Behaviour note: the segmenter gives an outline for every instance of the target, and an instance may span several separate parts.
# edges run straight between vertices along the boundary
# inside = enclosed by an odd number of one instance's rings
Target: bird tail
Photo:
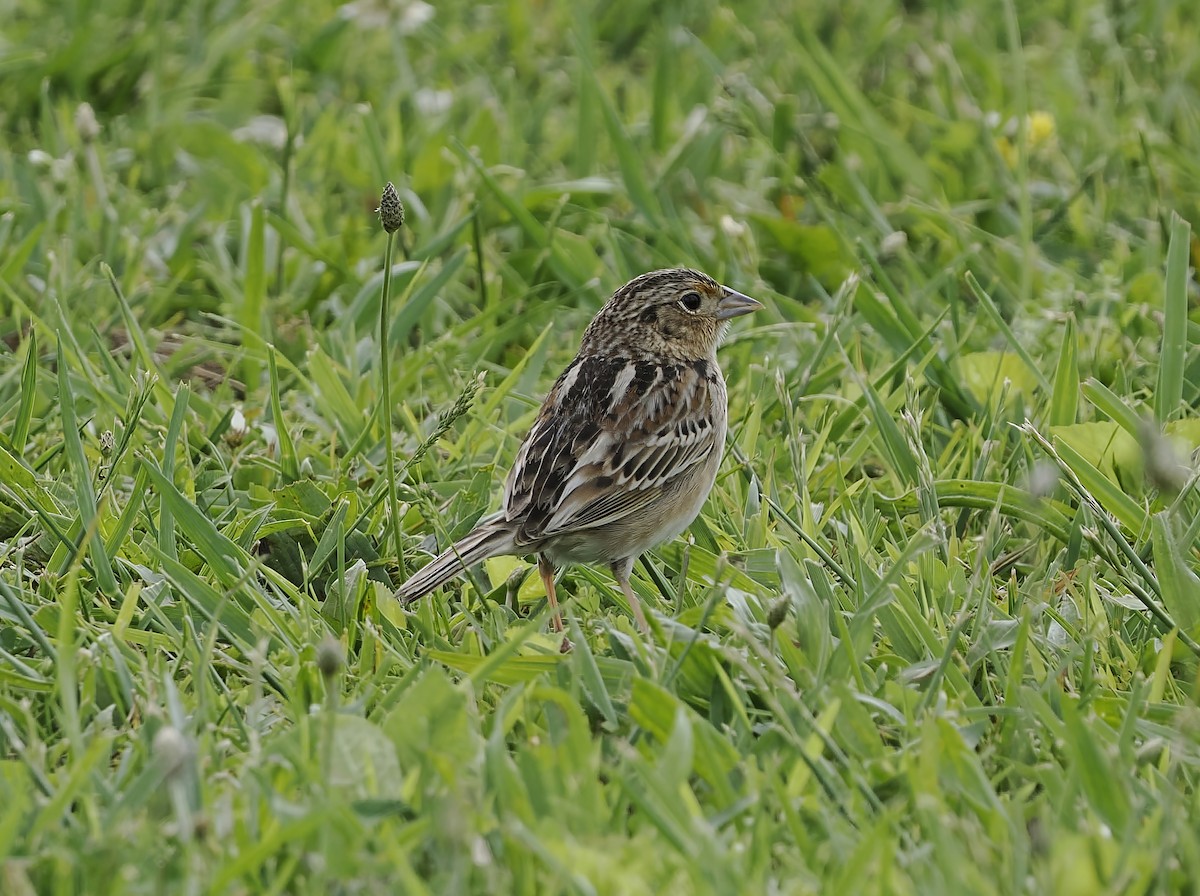
[[[413,575],[401,585],[396,595],[402,603],[407,604],[424,596],[462,573],[471,566],[489,557],[513,552],[515,548],[511,533],[500,519],[494,523],[486,522],[473,530]]]

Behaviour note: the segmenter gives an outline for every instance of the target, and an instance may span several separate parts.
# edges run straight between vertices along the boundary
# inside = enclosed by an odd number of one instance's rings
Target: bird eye
[[[698,292],[693,291],[689,291],[682,296],[680,303],[684,308],[690,312],[695,312],[700,309],[702,302],[702,298]]]

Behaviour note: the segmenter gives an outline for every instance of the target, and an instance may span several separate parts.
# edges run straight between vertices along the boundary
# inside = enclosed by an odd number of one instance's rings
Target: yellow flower
[[[1056,120],[1050,112],[1038,110],[1028,115],[1025,121],[1025,133],[1024,148],[1027,154],[1047,146],[1053,142],[1056,132]],[[1018,161],[1018,147],[1015,138],[1015,122],[1011,120],[1005,129],[1007,133],[996,137],[996,149],[1008,168],[1015,169]]]
[[[1045,111],[1036,111],[1028,115],[1026,133],[1028,146],[1035,148],[1048,142],[1053,139],[1056,129],[1056,123],[1052,114]]]
[[[1017,162],[1017,152],[1016,147],[1013,142],[1004,136],[999,136],[996,140],[996,148],[1002,159],[1009,169],[1015,169]]]

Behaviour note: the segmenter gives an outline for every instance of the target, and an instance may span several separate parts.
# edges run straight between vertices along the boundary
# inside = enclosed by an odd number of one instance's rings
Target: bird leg
[[[542,580],[553,615],[552,624],[555,631],[561,633],[564,629],[556,597],[554,577],[555,573],[554,566],[545,555],[538,555],[538,570]]]
[[[650,629],[639,600],[633,591],[629,581],[629,577],[632,571],[633,559],[610,563],[610,568],[617,582],[626,598],[641,631],[646,634],[650,634]]]

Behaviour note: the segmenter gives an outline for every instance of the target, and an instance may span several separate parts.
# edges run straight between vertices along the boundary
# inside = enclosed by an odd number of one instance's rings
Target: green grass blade
[[[125,505],[106,542],[109,555],[115,557],[120,553],[122,546],[136,525],[141,521],[142,505],[148,486],[148,475],[144,468],[139,466],[133,485],[127,497]]]
[[[1025,345],[1017,338],[990,296],[980,285],[972,273],[968,272],[965,278],[970,289],[993,323],[1004,337],[1012,351],[1015,352],[1037,381],[1045,394],[1053,394],[1053,390],[1039,367],[1034,361]]]
[[[1135,501],[1118,485],[1111,480],[1062,439],[1054,439],[1055,451],[1079,479],[1083,486],[1097,501],[1104,508],[1137,537],[1147,534],[1149,521],[1145,509]]]
[[[1141,438],[1142,418],[1123,400],[1102,383],[1090,378],[1082,384],[1083,395],[1099,410],[1115,422],[1126,432],[1135,438]]]
[[[1112,774],[1112,760],[1103,748],[1104,744],[1084,722],[1083,711],[1077,698],[1064,694],[1061,701],[1062,713],[1068,733],[1064,743],[1068,753],[1073,759],[1073,769],[1078,776],[1089,807],[1113,830],[1126,830],[1130,815],[1130,804],[1125,782],[1121,776]]]
[[[190,392],[186,385],[181,384],[176,390],[174,406],[167,430],[161,467],[162,473],[167,480],[174,481],[176,452],[188,404]],[[177,558],[176,534],[170,502],[164,502],[160,507],[158,539],[159,548],[167,557]]]
[[[241,579],[249,565],[249,559],[239,546],[219,531],[213,522],[192,502],[183,495],[176,486],[150,459],[142,457],[142,466],[146,471],[163,505],[167,507],[177,526],[188,541],[205,560],[212,571],[226,585],[233,585]]]
[[[1170,520],[1165,511],[1154,515],[1151,520],[1152,529],[1151,536],[1155,568],[1161,588],[1162,601],[1174,621],[1187,633],[1194,634],[1200,621],[1200,579],[1188,566],[1185,556],[1170,529]]]
[[[1187,336],[1188,308],[1188,269],[1191,238],[1190,224],[1176,213],[1171,216],[1169,245],[1167,259],[1163,333],[1154,406],[1156,419],[1161,424],[1167,422],[1177,411],[1182,400]]]
[[[572,657],[579,672],[581,682],[593,702],[609,725],[618,725],[619,717],[608,690],[602,678],[596,659],[578,622],[574,613],[568,613],[568,622],[574,646]]]
[[[339,539],[344,542],[345,535],[344,524],[349,505],[346,500],[341,500],[337,504],[333,517],[329,521],[310,558],[307,571],[310,576],[322,567],[339,545]]]
[[[634,205],[652,224],[661,225],[664,217],[661,204],[650,185],[650,179],[646,176],[647,166],[646,155],[635,147],[622,120],[604,86],[598,79],[587,48],[580,48],[577,57],[585,79],[589,84],[603,117],[606,131],[615,151],[623,182],[630,199]]]
[[[520,656],[511,650],[497,662],[492,662],[493,653],[486,656],[471,655],[451,650],[430,650],[427,655],[432,660],[469,675],[474,682],[491,682],[506,686],[512,686],[535,680],[542,677],[567,661],[567,656],[551,654]],[[530,628],[530,634],[540,627],[536,625]]]
[[[335,420],[341,430],[342,440],[348,444],[353,443],[362,433],[364,427],[368,425],[368,418],[363,409],[353,398],[346,386],[347,371],[330,357],[318,344],[308,353],[306,366],[313,386],[318,407],[329,419]]]
[[[155,375],[155,392],[165,413],[169,413],[173,403],[173,397],[167,385],[167,379],[159,367],[144,331],[133,312],[115,275],[110,267],[102,262],[100,266],[117,300],[119,309],[130,339],[144,368]]]
[[[569,290],[574,291],[581,289],[588,276],[572,263],[570,257],[553,241],[547,228],[536,219],[513,194],[504,188],[496,178],[476,156],[460,145],[455,144],[457,151],[475,170],[485,185],[531,241],[540,248],[548,250],[551,269]]]
[[[918,477],[918,464],[911,448],[897,424],[892,413],[871,383],[864,381],[860,384],[866,397],[873,421],[882,443],[883,452],[890,460],[895,471],[905,484],[915,484]]]
[[[18,455],[22,454],[27,442],[37,395],[36,390],[38,355],[36,330],[30,330],[28,338],[25,342],[26,356],[23,365],[20,386],[20,401],[13,426],[11,444]]]
[[[875,161],[900,183],[913,184],[922,194],[929,194],[934,188],[934,179],[928,167],[905,139],[894,131],[848,75],[846,67],[835,58],[814,30],[808,16],[802,14],[795,17],[796,35],[803,48],[797,50],[797,61],[806,73],[806,79],[841,119],[851,124],[856,134],[868,141],[876,154]]]
[[[49,509],[53,504],[36,475],[19,459],[6,450],[3,445],[0,445],[0,483],[42,496],[44,505]]]
[[[1046,531],[1065,545],[1069,540],[1071,523],[1068,515],[1070,508],[1058,502],[1037,499],[1027,491],[1006,483],[959,479],[934,481],[934,492],[938,506],[944,508],[956,507],[987,511],[997,511],[1005,516],[1030,523]],[[876,495],[875,500],[885,507],[893,508],[900,513],[916,513],[919,509],[916,489],[894,497]]]
[[[460,247],[430,279],[424,281],[423,276],[429,262],[422,262],[421,266],[410,280],[403,294],[393,300],[393,306],[400,309],[388,324],[387,333],[388,344],[394,348],[406,345],[413,327],[419,322],[435,298],[442,294],[447,284],[452,281],[462,267],[468,255],[467,247]]]
[[[243,278],[242,301],[232,316],[239,322],[244,331],[256,335],[258,343],[269,343],[271,339],[266,323],[265,311],[267,282],[264,209],[262,201],[254,201],[251,206],[249,214],[249,228],[243,248]],[[257,385],[261,370],[261,361],[253,353],[247,352],[243,357],[241,365],[242,378],[249,389],[254,389]]]
[[[268,348],[268,364],[271,411],[279,446],[281,468],[285,483],[295,482],[299,477],[299,467],[294,438],[283,417],[280,395],[280,386],[276,361],[276,351],[273,345]]]
[[[25,235],[17,246],[5,257],[0,265],[0,282],[11,282],[20,275],[39,243],[47,224],[43,220],[31,228]]]
[[[119,590],[98,523],[98,511],[91,476],[91,470],[80,437],[74,407],[74,397],[70,382],[69,366],[63,360],[61,339],[57,345],[59,361],[58,372],[59,406],[62,417],[65,452],[71,471],[77,510],[83,532],[88,538],[93,570],[98,585],[103,593],[111,597],[116,597]]]
[[[1067,425],[1074,424],[1077,418],[1080,388],[1080,382],[1077,356],[1076,329],[1074,318],[1070,318],[1067,324],[1056,367],[1048,417],[1049,425]]]

